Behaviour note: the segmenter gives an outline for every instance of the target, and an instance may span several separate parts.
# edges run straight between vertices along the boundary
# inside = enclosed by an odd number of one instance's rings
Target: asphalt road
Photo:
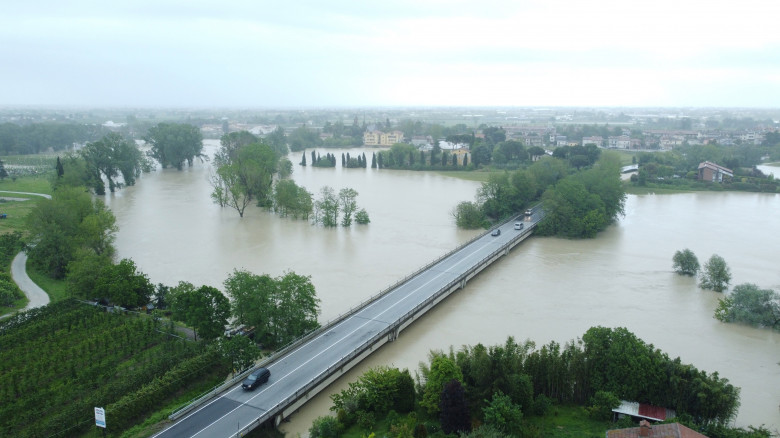
[[[23,252],[19,252],[12,261],[11,270],[11,275],[13,280],[27,297],[29,301],[26,307],[20,310],[22,311],[46,305],[50,302],[49,295],[30,279],[26,272],[26,267],[27,255]],[[51,195],[25,192],[0,191],[0,194],[5,193],[46,197],[51,200]],[[11,314],[0,316],[0,319],[10,316]]]
[[[525,225],[523,230],[513,230],[513,221],[502,224],[500,236],[484,235],[405,282],[370,304],[268,366],[271,373],[269,382],[250,392],[242,389],[240,383],[181,419],[155,437],[161,438],[184,437],[226,437],[233,436],[244,427],[283,402],[330,367],[334,366],[369,340],[496,251],[520,233],[530,232],[530,228],[539,218],[535,215],[528,218],[521,218]]]

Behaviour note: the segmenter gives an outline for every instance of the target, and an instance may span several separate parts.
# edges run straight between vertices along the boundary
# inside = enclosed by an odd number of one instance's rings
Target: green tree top
[[[692,276],[697,275],[700,267],[698,259],[692,251],[687,248],[681,251],[676,251],[673,257],[673,268],[678,274]]]

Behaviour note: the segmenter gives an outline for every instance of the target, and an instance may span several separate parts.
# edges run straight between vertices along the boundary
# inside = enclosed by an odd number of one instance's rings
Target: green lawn
[[[49,177],[41,175],[43,176],[35,176],[23,177],[17,178],[14,182],[11,178],[7,178],[0,180],[0,191],[11,191],[51,194],[52,189]]]
[[[552,438],[603,438],[606,431],[617,427],[609,422],[593,420],[587,414],[584,407],[580,406],[552,406],[547,414],[542,417],[535,417],[531,416],[524,419],[524,423],[530,426],[537,428],[540,432],[540,436]]]
[[[51,278],[31,265],[28,260],[27,268],[27,272],[30,278],[40,287],[47,292],[52,302],[56,302],[68,298],[68,294],[66,288],[66,284],[64,280],[56,280]]]

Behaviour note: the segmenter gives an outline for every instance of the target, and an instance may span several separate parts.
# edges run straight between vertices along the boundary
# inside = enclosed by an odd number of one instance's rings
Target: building
[[[685,426],[678,423],[657,424],[652,425],[646,420],[642,420],[639,427],[620,429],[614,429],[606,432],[606,438],[635,438],[644,437],[667,438],[708,438],[708,437]]]
[[[699,164],[698,169],[698,179],[703,181],[718,182],[722,182],[724,177],[732,178],[733,174],[732,170],[708,161],[706,161]]]
[[[628,416],[635,420],[641,420],[662,421],[676,417],[675,411],[670,409],[637,402],[633,402],[621,400],[621,404],[616,408],[612,409],[613,415],[613,419],[616,420]]]
[[[615,149],[629,149],[631,144],[631,140],[629,136],[623,135],[619,136],[608,136],[608,145],[607,147]]]
[[[364,133],[364,146],[390,146],[394,144],[403,142],[404,136],[403,131],[393,131],[387,133],[375,130],[371,130]]]
[[[603,147],[604,142],[603,141],[603,137],[599,136],[591,136],[589,137],[583,137],[582,142],[582,146],[584,146],[590,144],[594,144],[599,147]]]

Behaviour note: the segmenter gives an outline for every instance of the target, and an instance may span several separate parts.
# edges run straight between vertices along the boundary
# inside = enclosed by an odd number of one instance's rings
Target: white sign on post
[[[106,428],[105,409],[100,407],[96,407],[94,408],[95,412],[95,418],[96,426],[104,428]]]

